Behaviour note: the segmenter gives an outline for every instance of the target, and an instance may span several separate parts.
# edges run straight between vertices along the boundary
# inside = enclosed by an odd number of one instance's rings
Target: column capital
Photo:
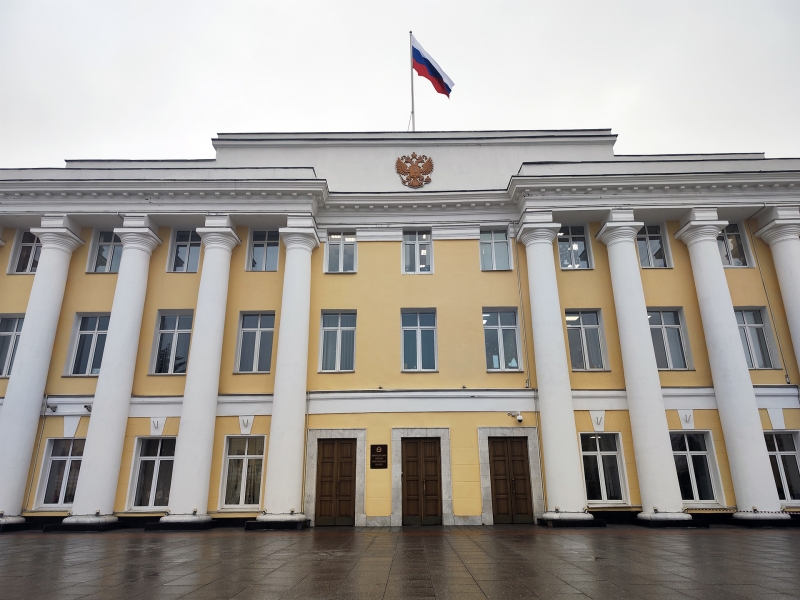
[[[162,244],[162,240],[148,227],[123,227],[113,229],[114,234],[121,238],[124,250],[130,248],[146,252],[149,256],[157,246]]]
[[[31,233],[35,235],[41,240],[43,249],[56,249],[71,255],[76,249],[84,244],[83,240],[69,229],[65,227],[42,227],[40,228],[31,228]]]
[[[287,250],[300,249],[308,251],[309,253],[319,246],[319,239],[315,228],[297,227],[287,227],[279,229],[281,238]]]
[[[728,221],[709,221],[700,220],[696,221],[690,221],[681,227],[674,237],[678,240],[683,241],[688,247],[702,241],[709,241],[716,242],[717,237],[722,230],[728,225]]]
[[[760,229],[754,233],[755,236],[761,238],[771,246],[784,241],[796,240],[800,234],[800,209],[796,206],[781,206],[777,207],[770,207],[766,212],[759,220]]]
[[[561,223],[545,222],[538,223],[522,223],[519,228],[516,235],[517,239],[523,243],[527,247],[536,243],[541,243],[551,245],[561,227]]]
[[[596,236],[596,239],[608,246],[621,242],[627,242],[634,243],[640,230],[644,226],[644,222],[621,222],[607,221],[602,227]]]
[[[221,249],[230,253],[235,246],[241,244],[241,241],[233,229],[228,227],[204,227],[195,229],[201,238],[206,250],[213,249]]]

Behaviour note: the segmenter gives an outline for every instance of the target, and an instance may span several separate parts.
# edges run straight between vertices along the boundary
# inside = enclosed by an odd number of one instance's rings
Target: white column
[[[718,221],[716,209],[691,209],[675,237],[685,243],[688,247],[701,315],[719,415],[721,421],[732,476],[738,511],[733,517],[745,519],[763,519],[790,518],[787,514],[778,512],[781,507],[772,473],[753,387],[739,334],[727,281],[716,241],[718,233],[727,225],[727,221]]]
[[[307,520],[302,505],[307,376],[311,278],[311,253],[318,245],[318,237],[313,227],[288,227],[281,230],[281,236],[286,250],[285,269],[278,336],[276,368],[266,476],[265,511],[257,520],[272,522],[302,522]]]
[[[771,208],[759,222],[762,227],[754,234],[770,245],[776,271],[798,366],[800,365],[800,209],[796,207]]]
[[[42,217],[42,227],[30,230],[42,241],[41,254],[30,295],[14,364],[0,416],[0,520],[0,525],[25,521],[21,516],[31,458],[35,444],[45,388],[72,252],[84,242],[77,234],[80,230],[66,215],[49,215]]]
[[[642,507],[639,518],[649,520],[690,520],[691,516],[683,512],[683,503],[673,457],[657,364],[653,347],[635,242],[643,223],[633,222],[633,210],[612,210],[597,237],[607,248],[624,370],[626,390]]]
[[[560,304],[553,252],[553,242],[561,224],[553,223],[551,213],[528,213],[523,216],[517,237],[526,247],[533,338],[540,422],[546,482],[546,511],[542,518],[548,520],[592,520],[592,515],[584,511],[586,500],[574,414],[564,329],[564,316]]]
[[[169,503],[170,514],[161,518],[161,522],[194,522],[210,520],[207,511],[218,395],[222,347],[232,249],[240,243],[228,215],[209,215],[206,219],[206,227],[197,229],[205,248],[196,310],[194,315],[192,336],[179,431],[177,440]]]
[[[113,522],[117,520],[113,513],[131,399],[132,388],[147,286],[151,253],[162,242],[151,229],[147,215],[125,215],[123,227],[113,230],[123,242],[123,252],[119,270],[101,369],[98,379],[80,473],[71,515],[63,521],[68,524]]]

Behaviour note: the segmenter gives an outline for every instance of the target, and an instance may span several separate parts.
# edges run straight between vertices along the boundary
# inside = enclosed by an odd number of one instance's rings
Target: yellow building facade
[[[214,161],[68,161],[66,169],[0,170],[0,369],[0,527],[62,521],[66,528],[106,528],[139,521],[166,528],[205,528],[222,519],[243,519],[257,527],[446,525],[508,523],[587,524],[594,519],[635,518],[645,523],[684,524],[707,514],[738,520],[783,521],[800,508],[798,361],[800,324],[800,161],[767,159],[760,155],[615,156],[609,130],[378,134],[219,134]]]

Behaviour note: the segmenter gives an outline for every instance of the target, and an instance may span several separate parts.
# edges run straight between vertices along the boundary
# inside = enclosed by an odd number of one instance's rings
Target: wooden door
[[[402,443],[402,525],[438,525],[442,523],[440,438],[403,438]]]
[[[514,523],[533,523],[532,496],[528,450],[528,441],[526,437],[499,437],[489,438],[490,472],[492,491],[492,504],[495,524]]]
[[[331,526],[336,525],[353,526],[355,521],[355,495],[356,439],[320,439],[318,443],[317,492],[315,519],[315,526]]]

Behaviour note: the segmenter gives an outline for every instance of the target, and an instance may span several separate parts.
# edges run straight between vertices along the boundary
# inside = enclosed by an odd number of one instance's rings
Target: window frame
[[[64,370],[63,376],[80,378],[83,377],[99,377],[99,372],[92,375],[90,366],[93,361],[96,348],[97,338],[100,332],[99,328],[99,319],[102,317],[108,317],[110,321],[110,313],[75,313],[72,331],[70,338],[70,348]],[[90,349],[88,373],[80,374],[73,373],[75,360],[77,356],[78,346],[82,334],[89,333],[81,331],[80,326],[83,318],[90,318],[93,317],[98,318],[98,323],[94,331]],[[108,329],[105,330],[107,344]],[[101,370],[102,368],[102,357],[101,359]]]
[[[479,243],[478,247],[479,255],[479,266],[481,272],[508,271],[513,271],[513,258],[511,240],[511,236],[509,233],[508,227],[504,228],[493,228],[488,227],[479,229]],[[502,244],[503,240],[497,241],[493,238],[495,233],[503,233],[506,237],[505,243],[507,247],[508,265],[506,268],[497,268],[496,261],[496,252],[495,250],[496,244]],[[482,255],[481,252],[482,246],[487,243],[491,245],[492,269],[483,269],[481,259]],[[491,232],[492,238],[491,242],[487,242],[480,239],[480,235]]]
[[[245,374],[260,375],[272,373],[272,365],[275,354],[276,329],[276,323],[277,317],[275,311],[264,310],[266,311],[244,311],[240,312],[238,320],[238,328],[237,341],[234,366],[234,374]],[[269,369],[266,371],[252,370],[254,371],[244,371],[240,370],[240,365],[243,335],[244,331],[243,324],[244,317],[251,315],[259,315],[259,326],[257,329],[247,328],[247,331],[257,331],[254,353],[254,366],[257,366],[260,358],[260,344],[262,332],[267,331],[272,331],[273,337],[269,365]],[[273,318],[273,328],[262,328],[260,324],[260,318],[265,315],[271,315]]]
[[[86,274],[95,274],[99,275],[110,274],[118,274],[119,271],[112,271],[108,270],[102,271],[95,271],[97,259],[97,253],[100,245],[112,245],[114,248],[119,247],[120,257],[120,266],[121,264],[121,254],[124,250],[124,246],[118,235],[114,233],[113,228],[108,229],[94,228],[92,234],[87,257],[86,270]],[[100,234],[108,232],[112,233],[112,241],[115,237],[121,241],[104,242],[100,242]],[[113,253],[115,249],[112,253],[112,260],[108,264],[109,267],[113,261]]]
[[[357,310],[334,309],[332,310],[322,310],[320,319],[319,353],[318,368],[318,372],[322,374],[339,373],[352,373],[356,371],[357,333],[356,335],[358,321],[357,314]],[[353,368],[348,370],[341,369],[341,335],[343,330],[353,330]],[[335,369],[327,370],[323,370],[324,356],[324,335],[326,331],[336,331]],[[356,324],[352,327],[343,327],[341,324],[341,314],[352,315],[356,318]],[[335,327],[328,327],[324,326],[324,316],[334,314],[339,316],[338,325]]]
[[[574,225],[567,225],[562,223],[561,228],[556,235],[556,251],[559,263],[560,270],[568,272],[588,270],[593,270],[595,267],[593,259],[593,255],[590,230],[589,223]],[[583,227],[587,253],[587,267],[563,267],[561,264],[560,255],[560,251],[558,247],[559,240],[559,236],[562,235],[561,230],[566,227],[570,228],[569,236],[571,241],[572,237],[571,227]],[[574,262],[574,253],[573,255],[573,264]],[[575,252],[571,249],[571,253]]]
[[[712,487],[712,491],[714,498],[710,500],[682,500],[684,507],[692,508],[690,507],[706,508],[710,506],[723,506],[725,505],[723,488],[716,459],[716,451],[714,446],[712,433],[708,430],[669,430],[669,435],[678,434],[682,435],[689,434],[703,434],[706,447],[705,455],[707,459],[707,463],[709,470]],[[703,451],[690,451],[685,439],[687,451],[676,451],[672,450],[673,458],[677,453],[689,457],[688,464],[691,465],[690,472],[690,478],[692,485],[694,495],[697,496],[697,488],[693,462],[690,458],[692,454],[702,455]],[[677,476],[677,466],[675,466],[676,470]]]
[[[747,227],[744,226],[745,221],[739,221],[737,222],[729,222],[717,236],[717,246],[719,243],[719,237],[725,235],[724,239],[726,250],[726,256],[731,257],[731,247],[728,235],[736,235],[725,231],[729,226],[734,225],[738,228],[738,233],[742,242],[742,249],[747,265],[739,265],[725,264],[721,256],[721,260],[723,268],[743,269],[748,268],[755,268],[753,254],[751,250],[749,238],[747,232]]]
[[[590,372],[605,372],[610,371],[608,360],[608,353],[606,345],[604,327],[601,309],[583,308],[573,308],[569,309],[564,309],[564,321],[567,331],[567,350],[571,372],[581,373]],[[566,315],[571,312],[577,312],[581,314],[594,312],[597,316],[598,325],[585,327],[582,323],[582,315],[580,325],[582,349],[583,353],[584,365],[588,365],[587,360],[587,345],[586,336],[584,332],[586,328],[599,329],[599,342],[602,364],[602,368],[593,368],[575,369],[572,365],[572,358],[568,339],[569,329],[578,329],[574,326],[570,326],[566,320]]]
[[[738,306],[734,306],[734,314],[742,313],[744,324],[737,323],[738,330],[745,329],[745,334],[748,344],[748,349],[753,367],[748,366],[748,370],[758,371],[781,370],[782,366],[780,359],[779,361],[780,354],[777,350],[772,323],[769,317],[769,313],[766,307]],[[763,330],[770,363],[770,367],[758,367],[753,359],[753,342],[749,328],[759,327]],[[762,320],[762,324],[748,324],[744,318],[744,312],[759,312]]]
[[[495,312],[498,313],[498,325],[496,326],[483,324],[484,336],[484,355],[486,358],[486,351],[485,332],[487,328],[498,331],[498,336],[500,363],[501,367],[497,369],[491,369],[487,366],[486,371],[490,373],[497,373],[506,372],[517,373],[523,371],[522,350],[521,344],[519,312],[517,307],[483,307],[481,315],[483,321],[483,314]],[[499,316],[499,312],[513,312],[515,316],[515,325],[514,325],[518,367],[516,368],[504,368],[505,360],[502,339],[502,330],[511,328],[509,325],[500,325]]]
[[[170,359],[170,371],[166,373],[160,373],[156,372],[156,366],[158,359],[158,351],[161,331],[160,326],[160,321],[162,316],[177,316],[177,317],[190,315],[192,318],[192,326],[190,330],[189,351],[191,350],[191,342],[193,337],[194,325],[194,309],[161,309],[157,311],[155,322],[155,331],[153,337],[150,366],[148,375],[157,376],[184,376],[188,373],[189,363],[189,356],[187,352],[187,367],[185,372],[181,373],[173,373],[175,355],[177,348],[177,343],[173,341],[173,346]],[[175,328],[176,335],[184,330]]]
[[[330,230],[326,231],[325,241],[323,269],[323,273],[328,274],[354,274],[358,272],[358,245],[357,232],[353,230],[342,229],[333,231]],[[329,258],[329,252],[331,244],[331,236],[338,235],[342,237],[337,244],[340,248],[339,261],[339,269],[334,271],[330,271]],[[345,241],[345,236],[352,236],[353,240],[352,244],[354,249],[353,264],[353,269],[347,271],[343,270],[344,262],[344,246],[352,243]]]
[[[400,360],[401,372],[406,373],[433,373],[438,372],[439,363],[438,360],[438,311],[434,308],[410,308],[408,309],[401,309],[400,335],[401,347]],[[434,331],[434,369],[422,369],[422,354],[421,333],[422,329]],[[413,330],[417,331],[416,338],[417,362],[418,368],[414,369],[406,369],[404,364],[405,344],[405,340],[403,332],[407,330]],[[421,313],[434,315],[434,327],[418,325],[414,327],[402,325],[402,314],[419,314]]]
[[[174,274],[197,274],[201,272],[204,252],[203,249],[202,237],[200,242],[199,249],[197,271],[178,271],[174,270],[174,261],[176,254],[178,242],[177,241],[177,235],[179,232],[190,231],[190,242],[180,242],[180,244],[188,243],[190,245],[195,242],[191,241],[191,234],[196,234],[197,226],[183,226],[181,227],[172,227],[170,235],[169,250],[167,258],[166,272]]]
[[[764,435],[783,435],[787,434],[791,436],[795,446],[794,452],[790,451],[781,451],[777,450],[777,443],[775,451],[771,451],[767,448],[768,456],[777,456],[790,455],[794,456],[800,470],[800,436],[800,431],[792,430],[765,430]],[[781,460],[775,460],[778,464],[784,490],[785,497],[788,491],[785,469]],[[800,498],[798,499],[789,499],[779,500],[783,506],[800,506]]]
[[[667,328],[678,328],[680,331],[683,355],[686,368],[675,368],[671,366],[667,368],[660,368],[657,370],[665,372],[676,371],[680,372],[685,371],[694,371],[694,365],[691,351],[686,323],[685,315],[682,307],[650,307],[649,305],[646,309],[648,313],[653,312],[657,312],[661,313],[668,312],[677,312],[680,323],[678,326],[670,325],[663,325],[663,316],[662,319],[662,325],[650,325],[651,329],[655,327],[663,330]],[[667,347],[667,358],[670,366],[672,362],[672,358]],[[665,334],[664,338],[666,343],[667,338]]]
[[[39,256],[41,259],[41,254],[42,244],[39,238],[30,232],[30,228],[17,228],[15,234],[9,258],[9,261],[6,273],[9,275],[35,275],[36,271],[30,271],[31,264],[37,245],[40,250]],[[29,259],[26,271],[15,271],[23,245],[23,237],[25,233],[30,233],[34,236],[36,241],[33,242],[34,252]]]
[[[163,512],[168,509],[168,505],[163,506],[159,505],[135,506],[136,490],[138,486],[138,479],[140,467],[142,443],[146,440],[157,439],[160,441],[159,448],[159,455],[154,457],[145,457],[146,460],[155,460],[157,464],[153,476],[153,481],[157,482],[162,460],[172,460],[174,469],[174,463],[175,455],[169,456],[160,456],[161,444],[165,440],[173,439],[177,442],[177,436],[168,435],[160,436],[146,435],[144,436],[137,436],[135,440],[135,451],[131,465],[131,469],[129,478],[128,495],[126,503],[126,511],[133,512]],[[154,484],[151,489],[151,502],[154,497],[156,487]]]
[[[434,243],[433,232],[433,228],[403,228],[401,236],[401,273],[404,275],[432,275],[434,272],[434,253],[433,249]],[[419,262],[420,243],[425,243],[416,238],[414,242],[407,242],[404,236],[413,232],[414,234],[427,233],[430,235],[430,255],[429,259],[430,271],[420,271],[420,260]],[[405,271],[405,253],[406,245],[413,243],[415,247],[415,271]]]
[[[280,230],[275,228],[258,228],[250,227],[248,230],[248,240],[245,261],[245,271],[249,272],[264,273],[274,273],[279,272],[280,268],[281,252],[282,242],[281,244]],[[266,269],[261,270],[252,268],[252,262],[254,246],[255,242],[253,238],[255,233],[263,231],[266,232],[266,238],[264,244],[269,244],[269,232],[278,232],[278,243],[277,241],[278,254],[276,262],[276,267],[274,270]],[[265,267],[267,266],[266,255],[265,253]]]
[[[637,232],[636,244],[637,248],[637,255],[639,259],[640,268],[645,269],[669,269],[674,268],[671,253],[671,247],[669,242],[669,238],[667,224],[663,222],[657,223],[645,223],[642,228],[646,230],[647,227],[659,226],[659,228],[662,245],[664,253],[665,266],[661,267],[657,267],[652,265],[648,266],[641,265],[641,257],[638,245],[640,232]],[[648,257],[652,259],[650,247],[648,242],[647,246],[648,250]],[[646,233],[645,235],[649,242],[650,234]]]
[[[14,332],[6,332],[0,333],[0,337],[11,337],[12,339],[10,344],[9,351],[6,356],[4,363],[0,365],[0,379],[6,379],[10,378],[11,371],[13,368],[13,363],[21,334],[22,327],[18,321],[22,319],[24,325],[25,314],[1,314],[0,318],[5,319],[15,319]]]
[[[73,505],[74,501],[69,503],[63,502],[67,487],[72,463],[76,460],[82,464],[82,460],[85,449],[86,437],[69,437],[59,436],[47,439],[46,446],[42,461],[42,466],[40,470],[39,483],[36,496],[36,507],[40,510],[67,510]],[[45,498],[53,460],[52,452],[56,441],[61,441],[63,440],[70,440],[70,455],[63,457],[55,457],[56,460],[66,460],[67,463],[64,470],[64,478],[61,484],[58,503],[46,503]],[[84,441],[84,449],[79,456],[72,456],[72,450],[75,440]],[[75,489],[77,490],[77,479]]]
[[[587,504],[594,507],[599,506],[613,506],[628,505],[630,502],[629,498],[622,440],[621,432],[593,431],[586,431],[584,432],[579,432],[579,449],[581,456],[581,468],[583,477],[584,489]],[[620,489],[622,498],[619,500],[609,500],[604,498],[600,500],[589,500],[586,486],[586,482],[583,459],[584,455],[592,455],[598,457],[598,472],[601,478],[601,496],[607,496],[605,481],[604,467],[600,458],[604,455],[612,455],[616,456],[620,482]],[[594,451],[584,451],[581,437],[585,435],[614,435],[616,443],[616,451],[601,451],[597,443],[598,450]]]
[[[228,512],[240,511],[245,512],[258,511],[263,504],[266,468],[267,434],[251,434],[233,434],[225,435],[223,443],[223,467],[220,480],[219,509]],[[258,437],[263,438],[263,451],[261,455],[239,455],[244,461],[242,472],[243,473],[239,498],[242,500],[245,493],[247,463],[250,459],[261,458],[261,472],[259,484],[259,504],[229,504],[225,503],[230,458],[234,458],[238,455],[229,456],[229,440],[235,438],[253,438]]]

